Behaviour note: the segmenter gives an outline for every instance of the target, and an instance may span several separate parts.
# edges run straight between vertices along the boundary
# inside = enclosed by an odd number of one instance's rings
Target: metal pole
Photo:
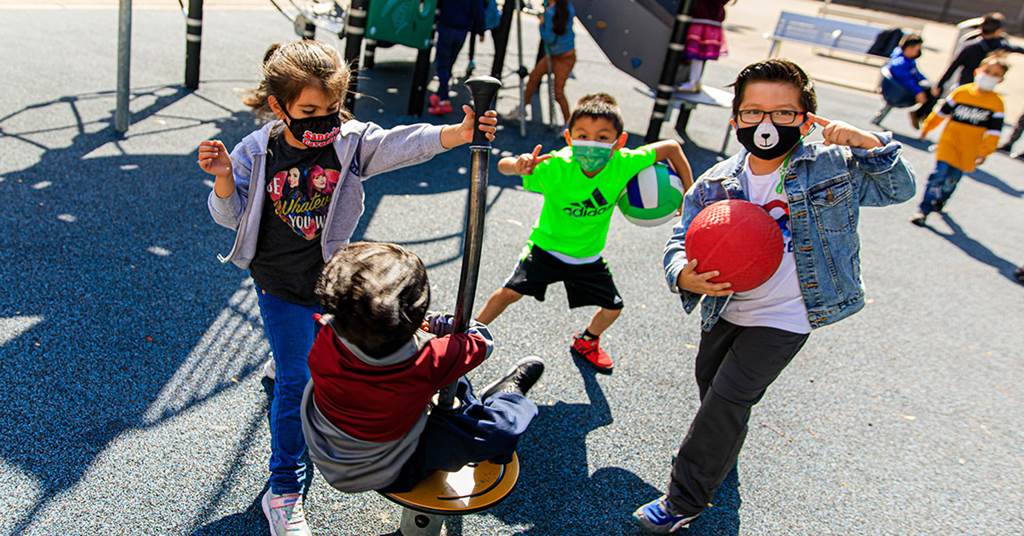
[[[655,105],[653,109],[645,139],[645,143],[651,143],[659,138],[662,124],[666,116],[671,96],[674,91],[674,84],[682,52],[685,48],[685,38],[690,19],[689,16],[692,0],[681,0],[678,7],[672,32],[655,96]]]
[[[542,46],[544,50],[547,63],[547,75],[548,97],[548,109],[549,129],[554,127],[557,123],[555,121],[555,96],[553,70],[553,59],[550,53],[549,48],[542,40]]]
[[[120,0],[119,5],[118,45],[117,54],[117,87],[115,117],[114,125],[117,132],[126,133],[130,125],[129,101],[130,81],[130,60],[131,38],[132,7],[131,0]]]
[[[447,516],[443,516],[418,512],[406,507],[402,509],[399,533],[403,536],[440,536],[442,527]]]
[[[364,65],[364,69],[369,70],[374,68],[375,62],[375,51],[377,47],[377,41],[372,39],[366,39],[363,59]]]
[[[516,0],[506,0],[502,10],[500,22],[498,28],[492,31],[495,53],[491,73],[492,77],[501,80],[502,74],[509,35],[511,30],[513,12],[516,11]]]
[[[464,332],[468,327],[473,311],[482,248],[487,191],[489,158],[492,145],[483,132],[475,128],[471,151],[470,181],[461,272],[454,317],[454,332]],[[479,119],[491,106],[501,82],[493,77],[479,76],[470,79],[466,83],[472,93],[473,108],[477,118],[476,128],[479,124]],[[449,409],[453,406],[455,393],[454,383],[441,391],[437,408],[443,410]]]
[[[521,138],[526,136],[526,123],[525,113],[526,106],[525,99],[525,85],[524,80],[526,76],[527,72],[523,62],[523,41],[521,19],[521,11],[518,4],[520,0],[512,0],[506,3],[506,8],[511,4],[516,11],[517,41],[518,66],[517,73],[519,77],[519,129]]]
[[[466,75],[467,78],[471,77],[475,69],[476,64],[475,63],[476,46],[478,34],[470,32],[469,37],[469,54]],[[479,36],[484,36],[482,32]]]
[[[344,59],[353,73],[350,77],[349,86],[345,101],[345,108],[350,112],[354,112],[356,95],[360,55],[363,37],[367,23],[369,0],[351,0],[351,3],[345,27],[345,46]]]
[[[422,116],[426,92],[426,87],[429,82],[431,51],[434,45],[434,40],[431,36],[431,41],[428,47],[420,50],[417,55],[412,81],[407,114],[413,116]]]
[[[202,32],[203,6],[203,0],[189,0],[188,14],[186,20],[186,48],[185,71],[185,87],[193,90],[198,89],[200,76],[200,59]]]

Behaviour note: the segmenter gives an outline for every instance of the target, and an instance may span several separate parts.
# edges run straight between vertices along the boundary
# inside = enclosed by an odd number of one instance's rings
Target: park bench
[[[767,57],[772,58],[776,56],[782,42],[795,42],[830,51],[844,52],[868,57],[868,51],[884,28],[835,19],[829,19],[783,11],[780,15],[773,33],[765,35],[772,43]]]

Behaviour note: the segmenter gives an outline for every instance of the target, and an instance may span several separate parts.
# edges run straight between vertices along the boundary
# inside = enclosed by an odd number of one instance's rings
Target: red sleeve
[[[435,339],[428,344],[435,351],[433,362],[435,385],[438,389],[452,383],[462,376],[481,364],[488,355],[489,345],[487,340],[481,335],[474,333],[460,333]]]

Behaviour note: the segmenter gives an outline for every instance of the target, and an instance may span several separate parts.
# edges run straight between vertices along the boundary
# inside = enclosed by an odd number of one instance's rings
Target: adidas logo
[[[590,217],[600,215],[608,211],[612,207],[597,188],[591,194],[591,198],[578,202],[574,202],[562,209],[567,215],[574,217]]]

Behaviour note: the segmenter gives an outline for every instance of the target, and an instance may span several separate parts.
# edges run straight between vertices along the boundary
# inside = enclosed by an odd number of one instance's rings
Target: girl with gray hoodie
[[[269,489],[260,502],[273,536],[310,534],[303,512],[302,493],[306,486],[305,443],[301,429],[300,406],[304,388],[310,377],[307,360],[319,324],[312,317],[321,311],[313,289],[326,260],[349,241],[363,211],[363,181],[372,176],[427,161],[439,153],[471,141],[475,116],[467,105],[462,123],[442,126],[425,124],[402,125],[389,129],[355,120],[342,106],[351,74],[335,47],[312,39],[272,45],[264,55],[263,79],[244,101],[258,114],[274,119],[244,138],[229,154],[221,140],[201,141],[198,152],[198,167],[216,178],[207,202],[214,221],[236,232],[233,248],[221,260],[249,270],[255,283],[260,312],[273,355],[274,396],[270,411],[271,448]],[[494,138],[496,114],[490,110],[478,123],[490,140]]]

